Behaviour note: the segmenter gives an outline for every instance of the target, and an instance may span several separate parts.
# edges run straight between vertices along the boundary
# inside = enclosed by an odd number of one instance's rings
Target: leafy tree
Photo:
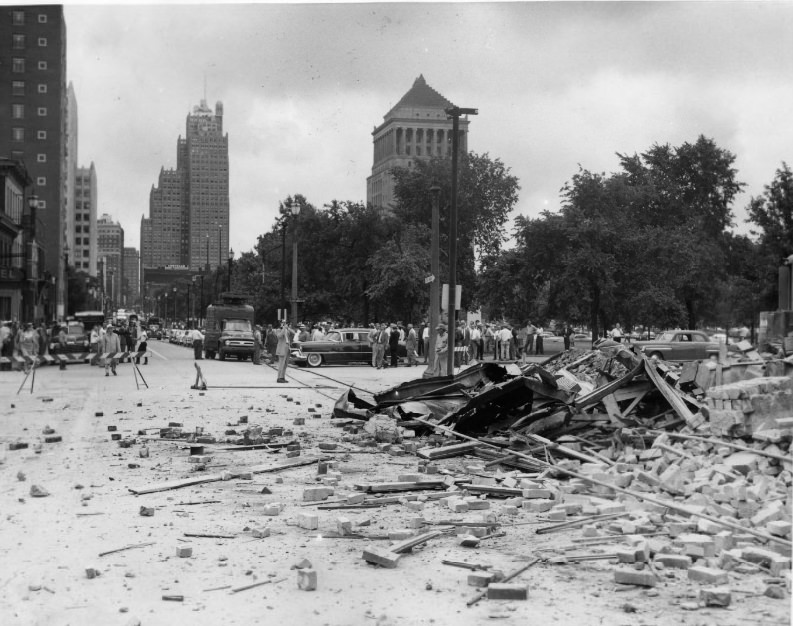
[[[747,220],[753,226],[750,231],[758,240],[759,249],[758,253],[762,271],[758,278],[762,284],[761,303],[764,309],[776,309],[778,301],[778,287],[777,272],[782,260],[793,253],[793,173],[788,165],[783,162],[781,168],[777,169],[774,178],[770,184],[766,185],[764,193],[750,200],[747,210],[749,216]]]

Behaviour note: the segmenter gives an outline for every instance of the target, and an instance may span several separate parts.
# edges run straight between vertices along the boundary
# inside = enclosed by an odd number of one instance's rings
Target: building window
[[[37,115],[40,116],[46,116],[47,114],[47,108],[45,107],[38,107],[37,110]]]
[[[21,34],[12,34],[12,48],[16,50],[20,50],[25,48],[25,35]]]
[[[42,37],[38,38],[38,46],[41,47],[46,47],[47,45],[47,39]]]
[[[25,69],[25,59],[21,58],[13,58],[12,63],[12,73],[24,73]]]
[[[13,11],[12,17],[13,25],[16,26],[21,26],[25,24],[25,15],[24,11]]]
[[[41,23],[47,23],[47,15],[45,14],[38,14],[38,22]]]
[[[37,162],[42,163],[48,162],[47,161],[47,155],[42,153],[38,153],[40,154],[37,154]]]
[[[37,177],[36,182],[37,186],[42,186],[40,187],[46,186],[47,181],[46,177]]]
[[[16,127],[12,129],[12,140],[16,142],[20,142],[24,141],[24,128]]]
[[[89,250],[83,250],[83,257],[89,257],[90,253],[89,254]]]
[[[24,96],[24,89],[25,85],[24,81],[12,81],[12,96]]]
[[[24,104],[12,104],[12,119],[24,119]]]
[[[37,204],[37,208],[40,209],[45,209],[47,208],[47,204],[45,200],[38,200]]]
[[[48,66],[47,61],[38,61],[38,69],[41,70],[47,70],[48,68]]]
[[[38,84],[38,93],[42,94],[46,94],[48,88],[46,84]]]

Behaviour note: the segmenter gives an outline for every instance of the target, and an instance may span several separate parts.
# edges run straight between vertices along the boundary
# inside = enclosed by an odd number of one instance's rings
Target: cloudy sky
[[[252,249],[258,234],[271,228],[280,200],[299,192],[318,207],[334,199],[364,201],[372,162],[372,130],[419,76],[457,106],[479,108],[470,125],[469,149],[500,158],[519,179],[522,190],[516,213],[532,216],[559,206],[559,188],[581,167],[610,173],[618,168],[615,153],[639,153],[655,143],[678,145],[704,134],[735,154],[739,178],[748,186],[734,207],[739,224],[750,195],[760,194],[782,161],[793,162],[793,71],[793,2],[625,2],[449,3],[264,4],[66,5],[68,79],[74,83],[79,108],[79,159],[82,166],[95,162],[99,184],[99,211],[112,214],[125,228],[127,245],[139,246],[139,221],[148,211],[149,192],[162,167],[175,168],[177,138],[185,134],[185,117],[206,93],[208,104],[223,101],[230,154],[231,246],[238,252]]]

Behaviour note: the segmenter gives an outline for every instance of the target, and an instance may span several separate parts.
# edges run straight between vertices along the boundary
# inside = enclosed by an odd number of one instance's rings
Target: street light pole
[[[172,290],[173,292],[173,296],[174,312],[173,319],[174,325],[175,325],[177,317],[177,288],[175,285]]]
[[[280,293],[281,309],[286,309],[285,290],[286,258],[286,213],[282,210],[283,217],[282,230],[282,252],[281,275]]]
[[[458,165],[459,133],[459,115],[477,115],[479,110],[472,108],[449,107],[444,111],[452,118],[453,124],[452,151],[452,170],[451,203],[449,231],[449,290],[448,313],[448,339],[447,372],[450,376],[454,374],[454,344],[456,325],[456,296],[457,274],[457,187]]]
[[[439,375],[439,365],[436,358],[435,351],[436,330],[439,320],[440,261],[439,256],[439,200],[440,186],[434,181],[430,189],[432,196],[432,227],[431,250],[431,272],[433,278],[430,289],[430,301],[428,321],[429,325],[429,345],[425,346],[427,365],[423,377],[431,377]]]
[[[295,224],[293,227],[293,248],[292,271],[292,299],[291,316],[295,327],[297,327],[298,321],[298,246],[296,226],[296,218],[300,211],[300,205],[295,201],[292,206],[292,213],[295,218]]]
[[[231,293],[232,266],[234,255],[233,247],[229,252],[228,261],[228,272],[227,291]]]

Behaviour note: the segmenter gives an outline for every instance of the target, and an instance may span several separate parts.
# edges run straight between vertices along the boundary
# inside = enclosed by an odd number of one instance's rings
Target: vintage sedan
[[[649,357],[672,361],[688,361],[708,359],[710,356],[718,354],[720,347],[720,342],[712,340],[705,332],[694,330],[674,330],[660,333],[652,340],[632,342],[631,347],[635,352],[641,351]],[[736,351],[735,346],[728,346],[729,351]]]
[[[291,351],[291,358],[295,363],[312,367],[318,367],[324,364],[337,364],[366,363],[371,364],[373,351],[368,338],[371,331],[366,328],[344,328],[331,330],[323,340],[318,341],[292,342]],[[404,342],[400,342],[398,353],[398,357],[404,358],[406,353]]]

